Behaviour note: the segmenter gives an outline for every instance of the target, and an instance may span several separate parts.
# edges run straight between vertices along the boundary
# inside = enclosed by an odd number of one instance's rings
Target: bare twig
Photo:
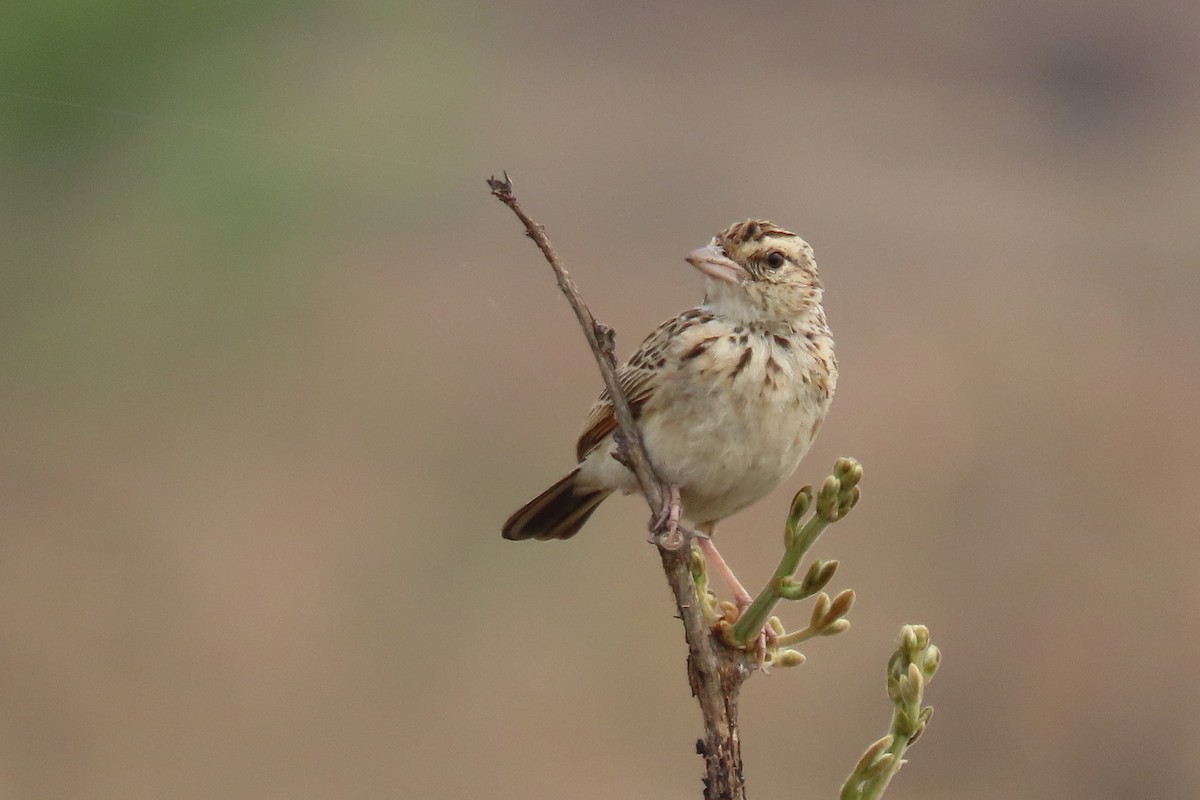
[[[624,437],[624,456],[637,479],[643,494],[655,512],[661,509],[665,495],[661,480],[656,475],[646,453],[628,401],[618,383],[613,352],[615,334],[612,329],[597,323],[568,273],[562,266],[542,226],[533,221],[524,211],[515,197],[512,184],[505,172],[503,179],[489,178],[488,183],[494,195],[512,210],[525,226],[527,234],[536,244],[554,271],[559,288],[566,296],[577,318],[596,360],[612,402],[619,429]]]
[[[715,642],[708,629],[692,575],[691,546],[681,547],[684,542],[666,542],[656,539],[663,567],[674,596],[689,648],[688,671],[691,688],[700,705],[706,736],[697,742],[697,752],[706,759],[705,800],[741,800],[745,797],[737,717],[738,693],[746,675],[740,654]],[[493,194],[513,211],[554,271],[560,290],[564,293],[582,327],[612,401],[620,435],[618,442],[621,459],[633,472],[653,514],[663,508],[666,491],[649,460],[629,404],[616,377],[612,331],[595,320],[547,238],[544,229],[524,212],[514,194],[512,183],[506,173],[502,179],[491,177],[487,182]]]

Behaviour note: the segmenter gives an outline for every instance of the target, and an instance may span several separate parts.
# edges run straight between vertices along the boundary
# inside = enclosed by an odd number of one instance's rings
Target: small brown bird
[[[707,277],[704,302],[659,326],[617,373],[639,424],[647,452],[659,476],[677,492],[682,515],[707,536],[697,540],[710,563],[728,582],[739,607],[751,600],[710,541],[716,523],[762,498],[792,474],[814,440],[830,406],[838,372],[832,338],[821,303],[823,293],[811,247],[797,235],[762,219],[732,225],[686,259]],[[639,490],[633,474],[612,456],[617,424],[607,390],[595,402],[577,444],[578,466],[511,516],[503,525],[504,539],[566,539],[576,534],[601,502],[615,490],[628,493]]]

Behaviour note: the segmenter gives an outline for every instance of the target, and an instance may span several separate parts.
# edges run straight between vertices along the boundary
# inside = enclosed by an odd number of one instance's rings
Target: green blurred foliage
[[[305,288],[312,274],[325,268],[322,233],[353,237],[419,223],[424,208],[438,203],[440,175],[419,165],[446,162],[460,145],[452,118],[470,90],[471,60],[450,22],[408,3],[345,7],[309,2],[231,3],[66,2],[17,5],[0,30],[0,174],[6,186],[0,230],[6,244],[4,291],[0,292],[0,357],[18,381],[8,389],[35,403],[79,397],[78,386],[89,386],[86,402],[149,390],[151,397],[185,368],[205,370],[201,360],[277,358],[287,330],[272,332],[272,323],[314,301]],[[331,63],[349,79],[373,82],[395,102],[386,113],[354,102],[353,92],[321,76]],[[355,63],[363,54],[328,52],[340,41],[366,43],[369,51],[387,51],[379,64]],[[355,143],[390,123],[388,139]]]

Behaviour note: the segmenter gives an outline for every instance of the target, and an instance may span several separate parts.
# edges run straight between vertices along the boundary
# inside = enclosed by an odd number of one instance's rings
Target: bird
[[[695,525],[697,543],[707,560],[728,585],[739,608],[746,608],[752,599],[720,555],[712,538],[717,524],[767,495],[792,475],[811,446],[829,411],[838,375],[833,339],[822,304],[823,290],[811,246],[798,235],[762,218],[733,224],[685,257],[706,279],[703,302],[658,326],[617,372],[618,384],[628,399],[652,465],[674,501],[673,517]],[[627,494],[639,491],[635,476],[614,457],[617,423],[607,389],[593,404],[576,445],[577,466],[510,516],[501,528],[507,540],[564,540],[576,535],[601,503],[617,490]]]

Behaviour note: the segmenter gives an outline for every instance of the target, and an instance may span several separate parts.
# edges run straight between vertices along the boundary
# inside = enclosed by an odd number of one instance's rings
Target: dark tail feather
[[[576,494],[574,485],[579,471],[574,470],[514,513],[503,525],[502,531],[504,539],[515,540],[535,539],[540,540],[566,539],[575,535],[599,505],[613,491],[604,489]]]

